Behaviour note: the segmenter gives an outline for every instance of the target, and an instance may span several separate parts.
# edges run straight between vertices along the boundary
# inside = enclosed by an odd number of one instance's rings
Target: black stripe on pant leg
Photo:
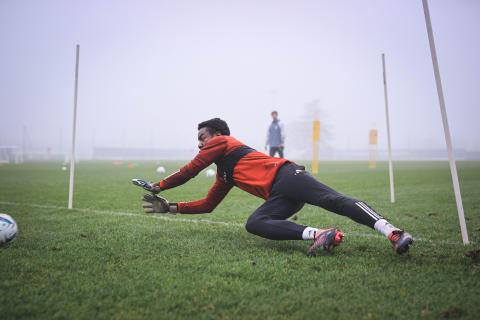
[[[356,204],[361,201],[336,192],[334,193],[323,194],[319,197],[312,204],[319,206],[327,210],[340,215],[348,217],[356,222],[367,226],[373,228],[375,223],[379,220],[376,216],[371,213],[375,211],[369,207],[372,211],[370,212],[363,207]]]
[[[293,199],[321,207],[327,210],[350,218],[356,222],[373,228],[376,221],[378,221],[377,215],[381,218],[381,216],[363,202],[340,193],[320,182],[307,172],[303,171],[299,173],[293,172],[294,168],[287,167],[289,169],[282,172],[281,178],[275,186],[278,192]],[[356,203],[362,204],[357,206]]]

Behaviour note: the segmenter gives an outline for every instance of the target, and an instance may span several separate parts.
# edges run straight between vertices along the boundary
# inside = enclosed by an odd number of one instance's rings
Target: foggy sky
[[[92,146],[196,149],[196,124],[207,119],[220,116],[230,124],[232,134],[252,147],[263,149],[271,111],[276,109],[287,128],[287,155],[289,146],[288,141],[296,122],[306,120],[306,105],[317,99],[322,128],[328,129],[328,146],[339,149],[363,149],[368,145],[368,130],[375,126],[379,132],[379,148],[386,148],[386,133],[381,55],[386,54],[388,89],[393,149],[445,149],[445,142],[421,0],[331,1],[310,0],[174,1],[42,1],[0,0],[0,145],[22,145],[22,127],[26,127],[30,147],[66,152],[70,149],[73,111],[75,45],[80,44],[80,62],[77,142],[80,153],[89,153]],[[454,148],[480,151],[480,136],[478,127],[480,92],[480,2],[475,0],[430,0],[429,5]]]

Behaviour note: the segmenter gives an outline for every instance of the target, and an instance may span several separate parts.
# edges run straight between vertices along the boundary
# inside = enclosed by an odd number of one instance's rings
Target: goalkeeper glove
[[[153,193],[154,194],[158,194],[161,190],[157,182],[156,184],[155,184],[151,182],[140,179],[132,179],[132,183],[137,186],[141,187],[145,190]]]
[[[176,203],[170,203],[164,198],[157,195],[149,194],[144,194],[143,199],[143,203],[142,207],[146,213],[169,213],[176,214],[177,210],[177,206]]]

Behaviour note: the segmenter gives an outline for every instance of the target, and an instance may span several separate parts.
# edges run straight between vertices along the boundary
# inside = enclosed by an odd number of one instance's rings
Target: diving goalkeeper
[[[200,150],[194,159],[175,173],[155,184],[139,180],[133,181],[152,193],[144,195],[143,209],[149,213],[171,213],[196,214],[212,212],[234,186],[266,201],[250,215],[245,226],[247,231],[261,237],[274,240],[312,240],[306,254],[312,254],[319,248],[330,250],[342,242],[343,233],[335,228],[323,229],[297,224],[287,219],[296,213],[307,203],[350,218],[356,222],[374,229],[388,238],[391,242],[396,253],[402,254],[408,251],[413,239],[410,234],[394,226],[372,208],[364,202],[342,194],[319,182],[301,166],[286,159],[270,157],[247,146],[230,135],[230,131],[226,121],[216,118],[198,123],[198,146]],[[177,187],[187,182],[212,163],[216,163],[217,169],[216,180],[204,199],[194,201],[173,203],[157,195],[161,191]]]

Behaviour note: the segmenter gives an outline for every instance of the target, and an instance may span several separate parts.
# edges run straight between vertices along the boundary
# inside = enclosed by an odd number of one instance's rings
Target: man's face
[[[199,129],[198,132],[198,148],[201,149],[202,149],[207,142],[212,138],[216,136],[218,136],[220,135],[219,131],[212,135],[210,133],[206,127]]]
[[[278,117],[278,113],[276,112],[272,112],[271,115],[273,120],[276,120]]]

